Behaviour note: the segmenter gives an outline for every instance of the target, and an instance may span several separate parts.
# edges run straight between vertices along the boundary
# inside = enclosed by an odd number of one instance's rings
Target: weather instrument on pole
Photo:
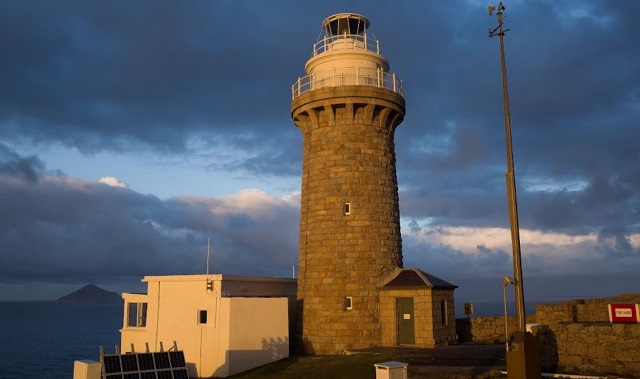
[[[498,35],[500,43],[504,117],[506,137],[507,162],[506,185],[512,245],[514,278],[508,281],[513,283],[515,290],[516,316],[516,330],[509,339],[507,346],[507,373],[508,379],[524,379],[541,378],[540,350],[537,338],[530,333],[526,331],[526,316],[525,311],[520,244],[516,189],[509,106],[505,55],[504,50],[504,33],[510,29],[504,29],[502,16],[505,6],[500,2],[497,7],[489,6],[487,11],[491,17],[495,11],[498,19],[498,27],[489,30],[489,39]]]

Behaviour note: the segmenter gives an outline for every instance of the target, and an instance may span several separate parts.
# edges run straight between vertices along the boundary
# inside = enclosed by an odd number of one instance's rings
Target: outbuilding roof
[[[416,268],[404,268],[396,272],[394,276],[385,283],[381,288],[386,289],[401,287],[425,287],[435,289],[454,289],[459,287],[440,278]]]

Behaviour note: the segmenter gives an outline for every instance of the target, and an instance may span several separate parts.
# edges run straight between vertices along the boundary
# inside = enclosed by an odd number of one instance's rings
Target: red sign
[[[611,323],[640,323],[640,305],[636,304],[608,304],[609,314],[609,318]]]

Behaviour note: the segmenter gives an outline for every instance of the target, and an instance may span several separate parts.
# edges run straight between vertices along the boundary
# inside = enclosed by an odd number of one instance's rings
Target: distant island
[[[56,300],[57,303],[93,304],[122,304],[123,300],[120,294],[100,288],[92,283],[76,291],[65,296],[61,297]]]

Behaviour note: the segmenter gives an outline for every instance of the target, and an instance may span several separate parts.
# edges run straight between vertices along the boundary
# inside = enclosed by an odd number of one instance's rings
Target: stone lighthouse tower
[[[369,22],[362,14],[341,13],[326,18],[322,24],[323,36],[314,44],[312,56],[305,65],[306,76],[299,78],[293,85],[291,112],[294,123],[302,131],[304,143],[299,253],[298,302],[298,336],[305,352],[319,354],[341,353],[345,350],[380,346],[382,339],[379,288],[390,275],[402,266],[402,257],[394,141],[394,129],[402,122],[405,112],[401,81],[389,71],[389,62],[381,55],[379,43],[368,34]]]

